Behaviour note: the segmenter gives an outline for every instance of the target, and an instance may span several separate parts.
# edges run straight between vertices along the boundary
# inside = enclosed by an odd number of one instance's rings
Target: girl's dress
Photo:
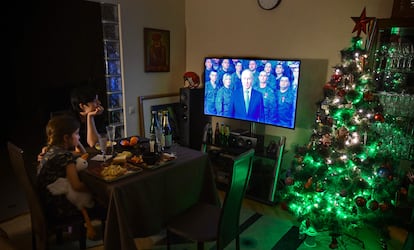
[[[53,195],[47,188],[48,185],[56,181],[59,177],[66,178],[66,166],[71,163],[76,164],[76,157],[69,151],[53,145],[44,156],[39,166],[37,178],[37,185],[40,198],[46,212],[46,216],[50,218],[59,218],[77,215],[81,215],[81,212],[67,199],[65,194],[59,195]]]

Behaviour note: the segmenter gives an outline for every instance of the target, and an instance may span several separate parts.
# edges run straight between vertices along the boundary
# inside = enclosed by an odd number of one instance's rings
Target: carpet
[[[294,246],[300,245],[301,242],[298,238],[298,231],[292,230],[292,222],[288,220],[284,220],[269,216],[259,214],[247,209],[242,209],[240,217],[241,224],[240,245],[240,249],[253,250],[291,250],[288,248],[274,248],[281,239],[286,237],[289,238]],[[191,250],[196,249],[196,243],[186,243],[188,244],[182,243],[173,245],[172,250]],[[215,243],[205,243],[205,249],[211,250],[215,249]],[[226,248],[226,250],[236,250],[235,243],[233,240]],[[285,244],[282,246],[289,246],[289,244]],[[291,248],[292,250],[297,248]]]

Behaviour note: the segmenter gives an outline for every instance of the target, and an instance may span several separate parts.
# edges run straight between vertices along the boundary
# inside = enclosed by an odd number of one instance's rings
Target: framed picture
[[[168,30],[164,30],[148,28],[144,28],[144,61],[145,72],[170,72],[170,33]]]
[[[162,94],[142,96],[139,96],[137,100],[138,108],[138,114],[139,128],[138,126],[139,135],[144,137],[149,135],[149,127],[151,114],[151,110],[153,106],[178,103],[180,102],[179,93],[169,93],[167,94]]]

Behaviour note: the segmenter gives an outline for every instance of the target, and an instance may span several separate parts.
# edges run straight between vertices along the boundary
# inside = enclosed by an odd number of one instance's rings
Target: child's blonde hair
[[[67,135],[71,136],[76,130],[80,128],[80,122],[74,117],[70,115],[57,115],[59,116],[52,117],[49,121],[46,127],[47,142],[47,146],[49,147],[53,145],[63,145],[64,143],[64,136]]]

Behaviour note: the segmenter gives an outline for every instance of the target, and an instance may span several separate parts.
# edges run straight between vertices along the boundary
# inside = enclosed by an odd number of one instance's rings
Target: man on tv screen
[[[239,119],[244,119],[256,122],[264,122],[264,107],[262,94],[258,91],[252,88],[253,80],[253,73],[249,69],[245,69],[242,73],[241,77],[242,87],[235,90],[232,96],[230,104],[230,116]]]

